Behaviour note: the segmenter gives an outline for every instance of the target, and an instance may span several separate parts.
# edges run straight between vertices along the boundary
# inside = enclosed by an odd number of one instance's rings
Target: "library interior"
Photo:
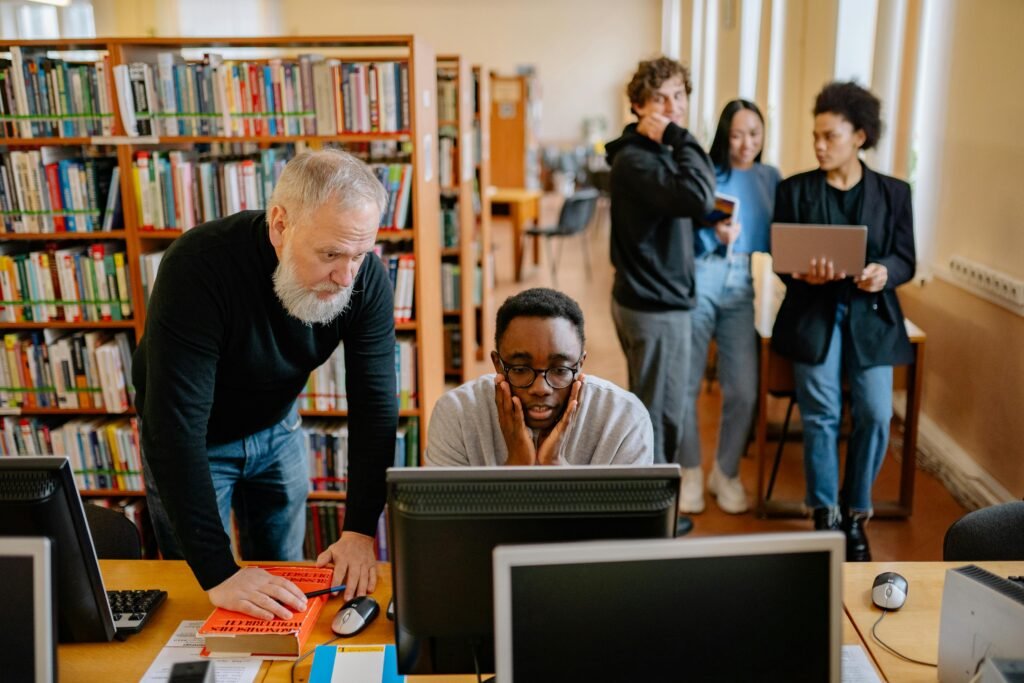
[[[209,0],[0,0],[0,657],[2,681],[270,682],[831,681],[1002,683],[1024,678],[1024,209],[1024,139],[1011,134],[1024,103],[1012,76],[1024,14],[1021,0]]]

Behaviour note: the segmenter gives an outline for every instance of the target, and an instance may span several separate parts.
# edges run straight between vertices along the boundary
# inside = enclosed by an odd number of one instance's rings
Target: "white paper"
[[[858,644],[854,645],[844,645],[842,649],[841,664],[841,683],[881,683],[879,678],[872,664],[862,646]]]
[[[178,662],[201,661],[205,658],[199,656],[203,646],[203,639],[197,636],[197,631],[203,620],[182,622],[157,656],[139,683],[167,683],[173,665]],[[253,683],[264,660],[251,658],[239,659],[209,659],[214,667],[216,683]]]
[[[352,648],[339,647],[334,663],[331,679],[331,683],[365,683],[382,680],[384,664],[384,646],[357,646]]]

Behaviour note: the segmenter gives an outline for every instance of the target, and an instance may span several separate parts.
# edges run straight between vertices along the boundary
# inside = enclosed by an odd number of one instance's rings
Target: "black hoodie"
[[[669,122],[660,144],[636,132],[636,124],[627,125],[620,138],[609,143],[606,148],[611,171],[611,258],[616,270],[612,296],[619,305],[636,310],[651,311],[690,310],[695,305],[692,219],[704,216],[714,207],[715,175],[711,160],[688,130]]]

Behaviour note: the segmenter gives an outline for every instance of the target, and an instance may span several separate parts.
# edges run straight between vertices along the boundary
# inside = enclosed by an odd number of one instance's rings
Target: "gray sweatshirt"
[[[653,461],[653,430],[647,409],[635,395],[609,382],[588,374],[579,395],[579,405],[559,448],[559,465],[651,465]],[[425,462],[427,466],[503,466],[509,455],[499,424],[495,396],[494,374],[490,374],[464,384],[442,395],[437,402],[431,415]]]

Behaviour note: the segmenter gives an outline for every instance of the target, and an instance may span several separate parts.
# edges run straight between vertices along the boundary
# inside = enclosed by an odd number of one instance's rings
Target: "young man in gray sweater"
[[[653,461],[653,430],[648,411],[636,396],[600,378],[582,375],[582,366],[585,359],[583,315],[577,303],[561,292],[544,288],[529,289],[507,299],[497,313],[495,347],[491,355],[496,374],[478,378],[442,395],[432,412],[425,461],[432,466],[571,465],[650,465]]]

